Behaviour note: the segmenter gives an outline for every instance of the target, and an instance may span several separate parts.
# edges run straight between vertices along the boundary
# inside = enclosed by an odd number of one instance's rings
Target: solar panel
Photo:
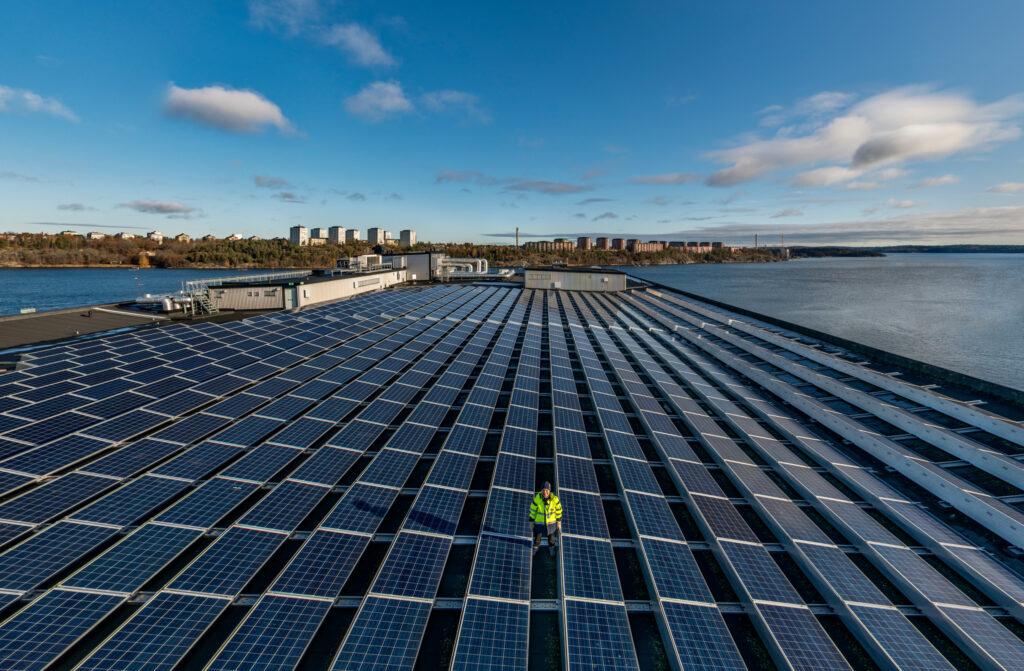
[[[371,588],[371,593],[378,594],[430,599],[434,596],[452,539],[448,538],[411,533],[404,531],[398,534]]]
[[[386,670],[413,667],[423,631],[432,607],[428,602],[369,596],[365,600],[334,661],[332,669],[336,671]]]
[[[374,533],[398,495],[398,489],[382,487],[361,483],[357,483],[350,488],[323,522],[322,527],[366,533]]]
[[[77,668],[92,671],[129,668],[170,670],[188,651],[203,633],[229,604],[227,599],[164,592],[157,595],[116,631]]]
[[[293,531],[299,524],[328,493],[328,488],[315,485],[285,481],[276,487],[274,491],[241,518],[240,523],[256,527],[285,531]]]
[[[747,667],[739,653],[717,608],[665,601],[662,605],[668,626],[676,645],[683,668],[704,671],[744,671]]]
[[[226,477],[262,482],[268,481],[277,473],[294,460],[302,453],[298,450],[287,447],[280,447],[273,445],[263,445],[253,450],[224,470],[219,474]]]
[[[722,542],[720,545],[724,554],[742,579],[744,585],[753,599],[768,601],[799,604],[804,602],[786,578],[783,572],[762,546],[742,543]]]
[[[825,668],[844,669],[851,668],[809,609],[761,604],[757,606],[758,611],[765,620],[788,659],[789,663],[797,669],[818,669]]]
[[[128,525],[144,518],[189,487],[190,483],[185,481],[151,476],[144,476],[109,494],[74,514],[73,519],[122,526]]]
[[[288,536],[278,533],[238,528],[230,528],[177,576],[170,585],[172,589],[209,594],[228,595],[237,594]]]
[[[159,475],[196,480],[207,475],[224,464],[239,456],[243,452],[239,448],[210,442],[206,442],[198,445],[158,467],[153,473]]]
[[[105,490],[117,486],[117,481],[109,478],[74,473],[70,473],[46,483],[0,505],[0,519],[36,523],[42,523],[71,509]]]
[[[621,605],[567,599],[565,605],[567,669],[639,669],[625,608]]]
[[[271,587],[273,591],[287,594],[333,598],[337,597],[356,563],[370,541],[366,536],[321,530],[312,534]]]
[[[112,528],[66,522],[59,522],[14,546],[0,555],[0,589],[26,591],[37,587],[116,535],[118,530]]]
[[[906,617],[894,608],[874,608],[854,605],[849,608],[864,625],[870,633],[882,646],[890,658],[902,668],[950,669],[954,668]]]
[[[465,491],[442,488],[428,484],[421,488],[420,492],[404,523],[406,529],[449,535],[454,535],[466,495]]]
[[[240,482],[224,479],[216,478],[204,483],[187,496],[160,515],[155,519],[171,524],[187,525],[202,528],[210,528],[259,488],[257,484]]]
[[[480,669],[513,671],[526,668],[528,663],[528,650],[529,632],[528,628],[529,608],[527,604],[469,598],[466,603],[452,665],[452,670],[467,671]]]
[[[368,483],[399,487],[403,485],[419,460],[419,455],[393,449],[385,448],[377,455],[360,477],[360,481]]]
[[[616,564],[611,544],[606,541],[566,536],[561,539],[561,563],[564,593],[568,596],[611,601],[622,601],[622,594]]]
[[[602,503],[599,495],[565,490],[560,489],[557,493],[561,501],[564,513],[562,524],[564,533],[581,535],[596,538],[606,538],[610,536],[604,514]],[[533,495],[527,498],[526,507],[520,507],[518,511],[528,510],[529,502]]]
[[[90,630],[123,601],[123,597],[106,594],[60,590],[54,590],[46,593],[23,610],[0,625],[0,669],[39,669],[49,664]]]
[[[201,535],[202,531],[154,524],[146,524],[98,557],[81,570],[63,582],[64,586],[76,588],[129,593],[139,589],[154,575]]]
[[[530,580],[531,542],[527,539],[485,535],[480,537],[468,591],[472,595],[509,599],[528,600],[530,596]]]
[[[528,512],[534,494],[498,488],[491,488],[488,503],[482,527],[483,532],[518,537],[530,537],[531,533]]]
[[[297,665],[310,641],[331,607],[331,602],[282,596],[267,595],[258,603],[215,657],[208,669],[227,671],[271,670],[293,668]]]
[[[338,482],[359,458],[361,454],[354,450],[330,447],[323,447],[314,453],[314,455],[302,463],[290,476],[293,480],[332,485]]]

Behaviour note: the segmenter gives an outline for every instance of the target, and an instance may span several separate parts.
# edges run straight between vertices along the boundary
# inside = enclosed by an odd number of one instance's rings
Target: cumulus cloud
[[[793,118],[819,117],[826,114],[834,112],[850,104],[855,98],[853,94],[842,92],[822,92],[799,101],[789,108],[778,105],[773,105],[762,109],[759,113],[761,120],[760,125],[768,127],[779,126]],[[793,129],[787,129],[788,133]]]
[[[352,115],[371,122],[378,122],[387,118],[409,113],[414,110],[414,105],[406,96],[400,83],[396,81],[377,81],[368,85],[357,93],[345,99],[344,104],[345,109]]]
[[[490,114],[482,107],[478,96],[467,92],[449,89],[425,93],[421,98],[423,108],[435,113],[454,115],[483,124],[490,123]]]
[[[282,191],[273,195],[272,197],[283,202],[297,204],[301,204],[306,202],[305,198],[293,192],[287,191]]]
[[[18,89],[0,85],[0,113],[19,114],[42,114],[78,123],[79,118],[73,111],[57,99],[44,97],[32,91],[24,89]]]
[[[395,59],[385,50],[376,36],[361,25],[354,23],[336,25],[326,30],[322,35],[322,39],[325,43],[338,48],[347,54],[350,59],[356,64],[367,67],[389,67],[395,65]]]
[[[592,221],[616,219],[620,216],[614,212],[608,211],[594,217]]]
[[[1024,182],[1006,182],[990,187],[987,191],[994,193],[1010,194],[1024,192]]]
[[[959,183],[960,179],[956,176],[952,174],[945,174],[935,177],[927,178],[918,182],[915,186],[919,188],[926,188],[950,185]]]
[[[829,185],[854,179],[869,172],[912,161],[932,160],[967,151],[983,151],[1020,136],[1019,118],[1024,112],[1024,96],[1012,96],[992,103],[980,104],[963,94],[915,86],[894,89],[868,98],[848,107],[827,98],[815,108],[817,112],[804,125],[779,129],[773,137],[748,141],[734,147],[708,152],[708,157],[727,166],[709,176],[707,183],[713,186],[729,186],[756,179],[779,170],[808,167],[793,180],[799,185]]]
[[[773,214],[770,218],[784,218],[802,216],[804,211],[794,208],[787,208],[777,212]]]
[[[291,187],[291,183],[285,179],[277,177],[262,175],[255,175],[253,179],[255,186],[262,188],[275,189],[281,189]]]
[[[907,209],[917,207],[924,204],[914,200],[890,198],[886,203],[889,207],[899,209]]]
[[[61,204],[57,206],[57,210],[68,211],[94,211],[95,208],[85,205],[81,203],[67,203],[65,204]]]
[[[197,208],[192,207],[176,201],[163,201],[144,199],[141,199],[119,204],[118,207],[129,209],[146,214],[164,215],[170,218],[187,218],[198,215],[201,211]]]
[[[683,172],[668,173],[636,176],[630,179],[630,182],[636,184],[659,185],[678,185],[691,183],[700,180],[701,176],[695,173]]]
[[[229,132],[246,133],[260,132],[270,125],[289,135],[294,132],[294,128],[278,106],[256,91],[233,89],[218,85],[192,89],[181,88],[171,83],[168,88],[164,104],[164,111],[168,116],[184,119]]]

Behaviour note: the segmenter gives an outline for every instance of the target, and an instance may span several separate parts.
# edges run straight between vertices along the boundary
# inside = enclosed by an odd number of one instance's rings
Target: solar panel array
[[[681,294],[649,288],[618,294],[532,291],[498,284],[430,286],[381,292],[330,305],[218,323],[182,323],[59,344],[23,355],[16,370],[0,376],[0,668],[451,669],[637,669],[660,664],[683,669],[1024,668],[1024,568],[1014,548],[1024,546],[1024,428],[1006,417],[903,378],[845,351]],[[565,511],[556,559],[532,556],[529,506],[540,481],[552,479]]]

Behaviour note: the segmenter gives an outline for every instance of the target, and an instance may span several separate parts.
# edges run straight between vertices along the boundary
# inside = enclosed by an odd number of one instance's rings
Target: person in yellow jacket
[[[544,482],[541,491],[535,494],[530,511],[530,516],[534,529],[533,555],[540,549],[543,535],[547,535],[550,555],[555,556],[557,545],[557,535],[561,529],[561,521],[563,513],[561,504],[558,497],[552,493],[551,482]]]

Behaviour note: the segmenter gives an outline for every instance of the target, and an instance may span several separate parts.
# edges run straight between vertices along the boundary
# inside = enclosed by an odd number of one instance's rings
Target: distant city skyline
[[[0,137],[0,231],[144,229],[191,235],[286,237],[289,226],[416,229],[420,241],[511,242],[517,226],[522,239],[589,236],[716,240],[747,245],[755,233],[801,244],[1024,243],[1024,83],[1009,74],[1024,55],[1017,33],[1024,22],[1024,4],[1000,0],[968,7],[928,2],[713,4],[598,2],[552,9],[550,3],[390,3],[370,6],[319,0],[255,0],[213,4],[194,0],[178,3],[124,3],[115,14],[84,5],[27,4],[10,10],[0,30]]]

